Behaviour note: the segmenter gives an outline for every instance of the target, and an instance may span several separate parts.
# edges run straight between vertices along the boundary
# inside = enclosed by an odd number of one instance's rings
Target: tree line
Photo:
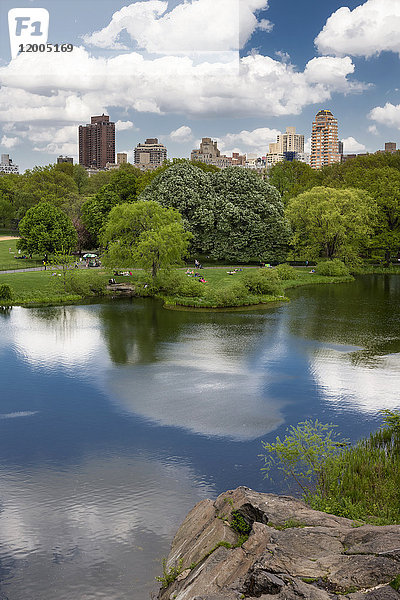
[[[81,165],[62,164],[36,168],[21,175],[10,175],[0,178],[0,219],[7,228],[14,218],[19,224],[21,236],[20,248],[28,252],[52,252],[61,243],[69,249],[108,248],[108,255],[116,260],[119,248],[121,261],[143,258],[145,248],[159,246],[168,229],[170,244],[179,246],[181,254],[204,255],[217,260],[280,262],[286,258],[339,258],[351,264],[369,257],[382,257],[387,263],[400,252],[400,152],[393,154],[385,153],[360,157],[316,171],[304,163],[294,162],[277,163],[272,169],[267,182],[253,172],[236,166],[221,170],[214,167],[181,159],[169,161],[156,170],[144,173],[127,163],[118,170],[102,172],[89,178]],[[164,231],[162,236],[155,233],[157,222]],[[144,245],[144,231],[152,232],[152,244],[148,233]]]

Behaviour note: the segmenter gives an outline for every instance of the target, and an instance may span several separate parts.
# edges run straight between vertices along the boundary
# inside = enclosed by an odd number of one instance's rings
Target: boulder
[[[179,565],[182,572],[167,588],[161,588],[158,600],[232,600],[260,598],[266,600],[400,600],[400,595],[390,584],[400,573],[400,525],[382,526],[360,525],[351,520],[312,510],[303,502],[293,497],[260,493],[244,487],[222,493],[215,501],[205,500],[197,504],[189,513],[175,536],[167,563],[167,569]],[[247,540],[232,528],[231,523],[237,518],[250,533]]]

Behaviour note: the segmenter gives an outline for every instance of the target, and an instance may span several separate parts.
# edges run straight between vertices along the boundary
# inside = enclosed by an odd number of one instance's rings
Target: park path
[[[42,266],[38,267],[32,267],[24,269],[6,270],[0,270],[0,275],[3,274],[9,274],[25,272],[36,271],[40,271],[44,270],[44,267]]]

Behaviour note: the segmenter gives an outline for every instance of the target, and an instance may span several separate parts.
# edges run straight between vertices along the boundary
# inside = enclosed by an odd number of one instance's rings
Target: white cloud
[[[171,132],[169,136],[171,140],[175,142],[182,143],[190,141],[193,139],[193,136],[191,128],[187,126],[181,126],[181,127]]]
[[[307,63],[304,73],[306,81],[312,84],[320,84],[324,85],[335,86],[338,91],[343,90],[343,91],[347,90],[349,84],[346,78],[347,75],[353,73],[355,68],[351,60],[348,56],[342,58],[326,56],[314,58]]]
[[[358,142],[355,138],[350,136],[351,137],[346,138],[342,140],[343,142],[344,152],[350,153],[353,152],[365,151],[366,149],[365,145],[362,145],[364,144]]]
[[[274,24],[270,22],[270,21],[266,19],[262,19],[260,22],[259,21],[258,28],[267,32],[269,32],[273,30]]]
[[[134,125],[132,121],[124,121],[118,120],[117,122],[116,120],[115,127],[116,131],[123,131],[125,130],[134,128]]]
[[[71,156],[77,156],[78,132],[78,122],[74,125],[63,125],[62,123],[50,126],[48,124],[36,123],[27,125],[20,123],[8,123],[5,128],[9,131],[20,136],[34,144],[34,150],[50,154],[63,154]]]
[[[306,142],[305,140],[304,148],[304,152],[307,153],[311,153],[311,137],[310,137],[306,139],[308,140]]]
[[[376,107],[371,110],[368,116],[369,118],[378,122],[379,123],[388,127],[394,127],[400,130],[400,105],[394,105],[390,103],[386,103],[384,107]]]
[[[377,128],[376,125],[372,125],[368,127],[368,131],[374,135],[378,135],[379,133]]]
[[[0,120],[7,122],[62,121],[75,124],[88,122],[90,115],[107,112],[107,106],[153,113],[181,113],[193,116],[211,117],[216,116],[275,116],[299,114],[306,105],[325,102],[337,91],[352,92],[363,89],[363,85],[346,79],[355,70],[350,58],[321,57],[312,59],[307,65],[304,72],[299,72],[290,64],[257,54],[241,58],[239,73],[236,59],[229,63],[196,63],[189,57],[166,56],[148,60],[136,52],[122,54],[108,58],[94,58],[83,48],[75,48],[73,53],[67,54],[33,56],[25,53],[20,55],[7,66],[0,69]]]
[[[229,133],[217,139],[219,147],[225,153],[238,152],[241,154],[255,154],[258,156],[264,156],[268,151],[268,145],[272,142],[276,142],[277,135],[281,133],[279,130],[267,128],[258,128],[252,131],[244,130],[238,133]]]
[[[323,29],[317,37],[315,43],[320,53],[326,54],[362,56],[368,57],[384,51],[391,51],[400,53],[400,0],[368,0],[363,4],[357,7],[352,11],[346,7],[342,7],[332,14],[327,21]]]
[[[82,37],[86,44],[104,48],[129,50],[128,46],[119,41],[121,32],[126,32],[138,48],[154,53],[209,52],[239,50],[258,27],[269,32],[273,26],[266,20],[257,21],[254,12],[268,7],[268,0],[197,0],[181,3],[168,12],[168,1],[149,0],[145,2],[135,2],[114,13],[109,24],[100,30]]]
[[[1,140],[0,145],[5,147],[5,148],[9,149],[15,146],[20,143],[21,139],[17,138],[8,137],[4,135]]]

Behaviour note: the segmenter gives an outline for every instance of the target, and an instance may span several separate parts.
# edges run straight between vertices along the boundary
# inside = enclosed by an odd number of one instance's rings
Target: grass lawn
[[[81,293],[65,292],[63,285],[63,278],[56,275],[61,271],[53,271],[49,268],[48,270],[19,273],[5,274],[0,274],[0,284],[8,284],[12,289],[14,297],[13,304],[38,303],[51,303],[53,304],[71,302],[79,302],[83,297]],[[93,278],[94,273],[90,270],[81,270],[74,274],[83,284],[85,279]],[[109,278],[108,273],[96,271],[95,276],[102,280],[104,286],[107,282]]]
[[[32,267],[42,266],[43,257],[35,256],[31,259],[17,259],[18,251],[16,248],[16,244],[17,240],[2,240],[0,236],[0,271],[8,270],[21,269]],[[12,252],[9,251],[10,247]]]
[[[20,273],[0,274],[0,284],[8,284],[13,290],[13,304],[27,304],[31,303],[52,304],[61,304],[78,302],[84,298],[101,294],[104,290],[110,276],[110,271],[102,270],[82,269],[70,271],[67,277],[74,277],[75,285],[67,291],[64,290],[63,277],[58,275],[59,271],[50,269],[46,270]],[[233,271],[235,267],[231,266],[227,266],[219,268],[204,268],[200,272],[206,280],[206,284],[198,282],[199,298],[208,290],[215,290],[220,291],[230,287],[235,280],[240,281],[242,274],[249,268],[244,267],[242,272],[238,272],[234,275],[229,275],[227,271]],[[285,290],[289,288],[318,283],[335,283],[348,280],[352,278],[338,278],[319,276],[315,274],[310,274],[308,269],[297,269],[299,277],[295,280],[281,282]],[[115,276],[117,283],[126,283],[139,284],[139,288],[143,291],[143,282],[149,278],[143,270],[132,270],[132,276]],[[191,298],[179,298],[176,302],[173,296],[164,298],[166,305],[172,306],[175,304],[185,306],[207,307],[207,303],[203,301],[193,303]],[[250,296],[242,305],[248,305],[282,300],[284,297],[260,296]]]

